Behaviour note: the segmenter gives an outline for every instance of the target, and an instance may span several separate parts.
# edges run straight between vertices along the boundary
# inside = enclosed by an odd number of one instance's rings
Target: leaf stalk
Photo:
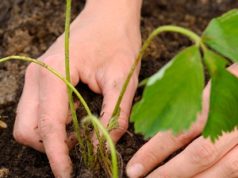
[[[141,60],[146,50],[149,46],[154,38],[160,34],[164,32],[173,32],[181,34],[188,37],[188,38],[194,42],[196,46],[200,46],[201,42],[201,38],[195,33],[189,30],[182,27],[175,26],[171,25],[164,25],[166,26],[161,26],[156,29],[152,32],[144,43],[140,51],[131,68],[123,85],[120,93],[113,111],[111,118],[113,118],[119,115],[120,109],[120,105],[127,88],[131,78],[137,66]],[[108,125],[108,126],[110,129],[112,124],[113,126],[114,119],[111,119]]]

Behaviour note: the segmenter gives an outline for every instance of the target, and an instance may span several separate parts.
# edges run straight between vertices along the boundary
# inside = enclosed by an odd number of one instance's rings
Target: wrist
[[[86,7],[105,7],[113,9],[119,9],[121,8],[134,11],[134,12],[138,12],[140,13],[141,8],[142,4],[142,0],[87,0],[86,3]]]
[[[132,20],[133,22],[137,21],[139,24],[140,20],[140,16],[142,3],[142,0],[87,0],[86,3],[85,7],[83,11],[83,12],[88,13],[86,12],[92,13],[100,11],[112,17],[117,17],[123,20],[124,19]]]

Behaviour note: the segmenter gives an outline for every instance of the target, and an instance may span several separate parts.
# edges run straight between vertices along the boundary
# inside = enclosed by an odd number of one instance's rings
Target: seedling
[[[133,72],[154,37],[164,32],[172,32],[179,33],[188,37],[194,42],[194,45],[183,50],[158,72],[141,83],[145,85],[144,92],[141,100],[134,105],[131,116],[131,120],[135,125],[135,131],[142,134],[147,138],[151,137],[159,131],[171,129],[175,134],[181,132],[189,128],[194,121],[201,110],[202,100],[202,92],[205,86],[204,77],[204,65],[208,70],[211,78],[210,101],[209,113],[207,122],[203,132],[203,137],[210,137],[213,142],[225,132],[231,132],[238,124],[238,78],[229,72],[225,68],[230,61],[235,63],[238,62],[238,30],[238,8],[228,12],[220,17],[213,19],[203,33],[201,37],[191,31],[181,27],[171,26],[161,26],[153,32],[145,42],[132,68],[124,85],[120,96],[123,96]],[[118,103],[114,113],[118,112]],[[117,101],[120,103],[121,99]]]
[[[69,103],[72,114],[74,129],[78,140],[84,163],[92,169],[95,165],[95,161],[104,164],[105,170],[110,177],[118,178],[118,162],[115,147],[109,134],[109,132],[117,127],[117,121],[120,114],[120,105],[125,92],[136,67],[141,60],[147,48],[155,37],[163,32],[173,32],[188,36],[195,44],[183,50],[171,60],[168,64],[155,74],[141,83],[145,87],[142,99],[134,106],[132,111],[131,120],[135,125],[135,131],[141,133],[147,138],[155,135],[158,131],[172,129],[174,133],[178,133],[189,128],[191,123],[195,121],[197,115],[201,110],[202,92],[205,85],[204,78],[204,65],[207,68],[211,77],[211,87],[210,106],[208,120],[203,133],[204,137],[209,137],[214,141],[224,132],[232,131],[238,124],[238,78],[233,75],[225,69],[230,59],[233,63],[238,61],[238,37],[238,10],[236,9],[229,12],[218,18],[213,19],[204,32],[201,37],[189,30],[175,26],[162,26],[153,31],[142,47],[132,67],[122,88],[116,104],[108,127],[104,128],[96,116],[91,113],[90,109],[82,96],[74,87],[70,82],[69,53],[69,31],[71,4],[71,0],[66,0],[65,43],[65,63],[66,79],[55,70],[41,61],[27,57],[11,56],[0,59],[0,63],[13,59],[36,63],[46,69],[64,82],[68,88]],[[87,115],[79,124],[73,103],[72,93],[74,93],[86,110]],[[99,143],[98,149],[95,153],[91,139],[91,131],[88,126],[91,124],[95,133]],[[111,157],[109,159],[106,149],[106,141],[110,149]]]
[[[115,146],[107,130],[101,123],[96,116],[93,115],[86,102],[79,92],[77,90],[70,82],[69,53],[69,32],[71,9],[71,0],[66,0],[66,7],[65,30],[65,66],[66,76],[65,78],[59,73],[54,69],[43,62],[29,57],[15,56],[11,56],[0,59],[0,63],[15,59],[16,60],[20,60],[22,61],[34,63],[44,68],[50,72],[64,82],[67,86],[68,91],[69,103],[72,115],[73,124],[75,133],[76,133],[76,137],[80,146],[80,150],[84,163],[91,169],[95,167],[95,163],[102,162],[104,165],[105,171],[109,176],[114,178],[118,178],[118,166],[117,155],[116,151]],[[79,124],[73,102],[73,98],[72,93],[74,93],[81,103],[87,112],[87,116],[82,120],[82,124]],[[94,130],[99,141],[99,146],[98,151],[94,152],[93,148],[93,144],[91,138],[88,134],[88,127],[90,124],[93,126]],[[111,158],[109,159],[106,147],[106,140],[108,146],[110,149]],[[84,134],[80,134],[81,128]],[[3,124],[2,122],[2,126],[6,126]]]

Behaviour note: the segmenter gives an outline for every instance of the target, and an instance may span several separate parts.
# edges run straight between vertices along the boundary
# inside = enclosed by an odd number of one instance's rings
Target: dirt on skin
[[[34,57],[39,57],[56,39],[64,31],[64,13],[65,5],[63,0],[39,0],[35,1],[29,0],[1,0],[0,7],[0,56],[3,57],[10,55],[22,55]],[[16,61],[0,64],[0,119],[6,122],[9,128],[5,129],[0,129],[0,178],[53,178],[48,161],[45,155],[34,150],[18,144],[12,137],[13,126],[15,118],[16,106],[23,88],[24,78],[24,72],[27,64],[21,62]],[[168,24],[179,25],[191,29],[200,35],[208,23],[212,18],[222,14],[230,9],[238,7],[238,1],[234,0],[181,0],[177,1],[171,0],[154,0],[150,1],[144,1],[141,22],[141,29],[144,40],[152,30],[158,26]],[[140,79],[146,78],[154,73],[173,57],[179,50],[191,44],[189,40],[177,34],[168,34],[166,33],[155,39],[144,58],[140,75]],[[122,157],[124,165],[123,172],[123,177],[126,177],[124,169],[128,161],[144,142],[141,136],[134,134],[133,129],[133,125],[130,125],[129,132],[125,134],[117,145],[117,148]],[[104,173],[95,175],[83,166],[80,158],[74,148],[71,152],[74,168],[73,178],[92,178],[94,177],[105,178]],[[100,112],[102,97],[93,93],[84,85],[80,85],[80,89],[95,114],[99,114]],[[77,15],[84,6],[84,2],[73,0],[73,18]],[[135,97],[135,101],[139,99],[142,92],[140,88]],[[79,110],[81,116],[85,113],[81,107]]]

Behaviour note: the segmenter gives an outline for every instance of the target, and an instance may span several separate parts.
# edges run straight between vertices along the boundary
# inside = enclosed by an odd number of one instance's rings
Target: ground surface
[[[64,4],[62,0],[2,0],[0,4],[0,56],[2,57],[15,54],[36,57],[40,56],[64,30]],[[0,178],[53,178],[46,156],[31,149],[20,145],[15,142],[12,136],[12,130],[14,121],[16,105],[19,99],[24,80],[25,63],[17,62],[8,62],[10,63],[0,64],[0,116],[3,116],[3,120],[8,124],[8,128],[0,131]],[[219,15],[232,8],[238,7],[238,0],[189,0],[191,1],[181,0],[177,1],[171,0],[152,0],[144,2],[142,13],[142,30],[143,38],[147,37],[149,32],[156,27],[163,24],[174,24],[183,26],[191,29],[200,34],[211,18]],[[178,50],[190,44],[188,40],[178,35],[164,34],[151,45],[149,52],[145,57],[142,64],[142,69],[140,77],[142,79],[152,74],[173,57]],[[118,150],[121,154],[125,165],[134,153],[144,142],[141,137],[133,133],[133,128],[131,125],[130,130],[131,134],[126,134],[121,140],[117,146]],[[94,113],[99,113],[101,105],[101,97],[89,92],[85,86],[81,90],[90,103]],[[88,178],[93,177],[90,172],[84,170],[73,149],[71,153],[75,168],[74,177]],[[73,11],[74,17],[78,14],[84,3],[73,0]],[[138,91],[136,98],[140,95],[141,91]]]

